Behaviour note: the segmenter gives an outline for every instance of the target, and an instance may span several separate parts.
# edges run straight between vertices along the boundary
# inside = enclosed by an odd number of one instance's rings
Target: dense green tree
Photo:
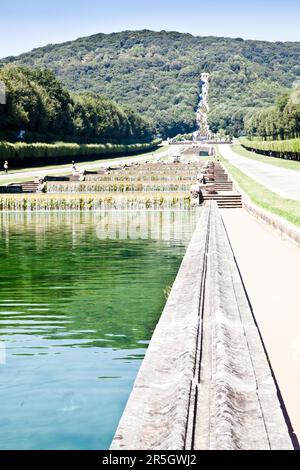
[[[257,136],[266,139],[277,139],[294,138],[300,136],[300,87],[298,86],[288,94],[286,93],[278,98],[275,106],[254,111],[246,115],[244,119],[245,129],[248,136],[252,137]]]
[[[71,136],[86,139],[92,138],[101,141],[145,141],[150,140],[154,130],[148,122],[129,108],[125,110],[107,98],[95,93],[71,93],[65,89],[50,70],[42,70],[31,68],[8,66],[0,69],[0,79],[5,83],[7,91],[7,104],[0,107],[0,129],[2,133],[6,131],[16,131],[23,130],[41,134],[51,134],[59,136],[63,139]]]

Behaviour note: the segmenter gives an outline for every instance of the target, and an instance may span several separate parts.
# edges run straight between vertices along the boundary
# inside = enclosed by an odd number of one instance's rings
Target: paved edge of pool
[[[180,268],[164,310],[155,330],[126,407],[111,445],[111,450],[138,450],[265,449],[292,449],[297,447],[297,439],[294,434],[262,341],[230,244],[219,210],[215,202],[209,202],[204,208]]]

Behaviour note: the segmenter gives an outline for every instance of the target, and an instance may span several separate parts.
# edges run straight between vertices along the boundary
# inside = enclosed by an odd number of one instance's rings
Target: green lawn
[[[265,156],[254,152],[249,151],[244,148],[241,145],[235,144],[230,147],[234,152],[242,156],[265,163],[267,163],[279,167],[296,171],[300,171],[300,162],[291,160],[287,160],[279,158]]]
[[[274,193],[255,181],[226,160],[222,156],[218,156],[221,162],[236,181],[242,190],[248,195],[252,202],[272,213],[277,215],[298,226],[300,226],[300,202],[292,199],[284,198]]]
[[[13,183],[20,183],[24,182],[33,181],[34,178],[32,177],[26,176],[28,177],[13,177],[8,179],[2,180],[0,178],[0,186],[5,186],[9,185]],[[70,171],[69,172],[70,174]]]
[[[18,177],[18,174],[23,173],[29,173],[33,171],[43,171],[57,169],[60,176],[67,175],[71,173],[71,164],[63,164],[61,165],[57,165],[25,168],[25,169],[14,170],[11,174],[11,178],[3,180],[1,177],[4,173],[0,174],[0,187],[8,184],[29,181],[33,177],[27,176]],[[154,151],[148,151],[138,155],[124,155],[119,157],[111,158],[104,158],[82,162],[81,163],[76,161],[76,167],[79,169],[83,169],[87,167],[87,165],[94,164],[113,163],[128,158],[135,158],[151,156],[153,154],[158,154],[168,149],[168,146],[162,146]]]

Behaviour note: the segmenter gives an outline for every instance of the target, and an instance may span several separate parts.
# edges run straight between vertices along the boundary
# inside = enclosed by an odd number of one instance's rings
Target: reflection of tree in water
[[[0,302],[8,300],[27,305],[14,306],[12,310],[19,313],[0,315],[8,320],[34,320],[36,327],[40,326],[41,330],[28,328],[27,334],[38,334],[47,339],[64,340],[64,344],[85,347],[96,346],[122,348],[144,348],[143,344],[137,342],[149,340],[165,303],[164,289],[172,284],[196,219],[190,212],[175,213],[148,213],[119,214],[115,220],[133,229],[133,233],[140,234],[140,239],[118,239],[112,233],[112,238],[99,239],[99,223],[111,224],[112,214],[85,214],[81,213],[67,214],[2,214],[0,253],[1,259],[0,286]],[[32,310],[34,304],[42,304]],[[130,232],[125,230],[129,237]]]

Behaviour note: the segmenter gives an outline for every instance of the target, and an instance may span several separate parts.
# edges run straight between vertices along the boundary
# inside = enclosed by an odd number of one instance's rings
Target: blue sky
[[[1,0],[0,7],[0,57],[18,54],[46,44],[62,42],[101,32],[106,33],[128,29],[176,30],[202,36],[211,35],[233,37],[242,37],[246,39],[260,39],[274,41],[300,41],[300,30],[299,26],[300,10],[300,0],[229,0],[225,1],[217,0],[156,0],[21,0]]]

